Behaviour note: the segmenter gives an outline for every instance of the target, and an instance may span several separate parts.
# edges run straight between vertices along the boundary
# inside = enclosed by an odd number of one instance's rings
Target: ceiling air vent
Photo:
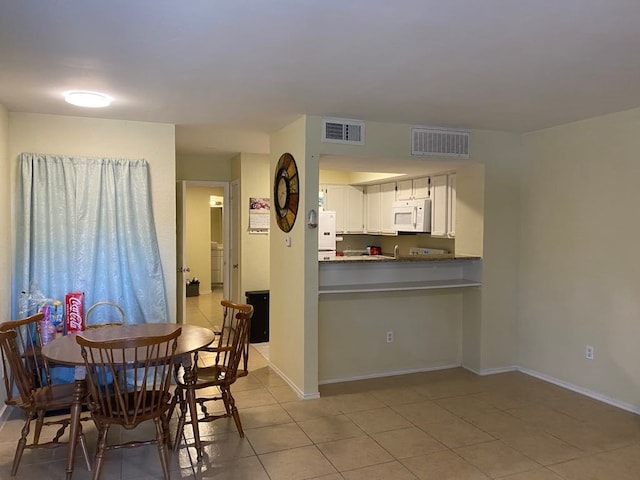
[[[358,145],[364,145],[364,121],[335,118],[323,118],[323,124],[322,141],[325,142]]]
[[[412,155],[422,155],[445,156],[469,158],[469,144],[470,132],[424,128],[420,128],[412,127]]]

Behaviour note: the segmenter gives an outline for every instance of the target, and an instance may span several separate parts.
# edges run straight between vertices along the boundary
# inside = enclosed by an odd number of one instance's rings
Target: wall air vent
[[[463,131],[435,129],[431,128],[412,127],[412,155],[425,155],[469,158],[469,153],[470,133]]]
[[[364,121],[336,118],[323,118],[322,131],[322,142],[358,145],[364,145]]]

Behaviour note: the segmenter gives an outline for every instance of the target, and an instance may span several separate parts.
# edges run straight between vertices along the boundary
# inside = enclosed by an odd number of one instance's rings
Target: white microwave
[[[431,232],[431,199],[417,199],[412,200],[395,201],[392,208],[393,216],[393,225],[395,231],[402,232]]]

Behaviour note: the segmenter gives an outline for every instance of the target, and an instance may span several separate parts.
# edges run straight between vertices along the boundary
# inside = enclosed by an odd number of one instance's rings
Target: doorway
[[[180,181],[178,187],[177,204],[177,214],[178,276],[177,301],[178,309],[177,316],[178,322],[187,323],[186,315],[188,308],[188,296],[228,298],[229,292],[229,265],[231,210],[231,204],[229,196],[229,187],[228,182]]]

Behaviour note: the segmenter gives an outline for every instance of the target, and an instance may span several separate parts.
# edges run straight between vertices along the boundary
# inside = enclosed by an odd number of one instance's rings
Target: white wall
[[[239,156],[240,168],[241,243],[240,254],[241,282],[240,297],[244,303],[245,291],[268,290],[270,285],[269,234],[249,234],[249,201],[251,197],[271,198],[271,180],[269,156],[258,154],[243,154]]]
[[[519,362],[522,367],[616,400],[640,411],[640,294],[640,265],[637,252],[640,227],[638,219],[640,164],[640,108],[535,132],[524,136],[527,169],[523,172],[518,287]],[[585,360],[585,345],[595,347],[595,360]]]
[[[180,180],[205,181],[212,181],[229,182],[231,179],[231,160],[226,157],[221,157],[213,155],[177,154],[176,163],[176,178]]]
[[[300,394],[306,397],[318,396],[318,308],[317,231],[306,226],[306,213],[309,208],[317,209],[318,189],[318,146],[309,140],[307,117],[302,117],[271,136],[270,171],[274,172],[279,157],[286,152],[291,153],[297,162],[301,192],[297,220],[292,230],[288,234],[280,231],[272,214],[270,231],[270,362]],[[291,247],[285,245],[285,237],[291,237]]]
[[[0,238],[0,321],[9,320],[11,315],[11,270],[12,236],[8,233],[12,231],[11,224],[11,187],[9,171],[10,171],[8,130],[9,128],[9,119],[8,112],[4,106],[0,103],[0,169],[3,173],[0,177],[0,229],[3,233]],[[4,408],[4,400],[6,397],[4,388],[0,388],[0,405]],[[4,372],[0,372],[0,377],[4,376]]]
[[[131,158],[143,158],[149,163],[154,216],[167,294],[171,322],[176,320],[176,213],[175,140],[174,125],[164,124],[23,113],[9,113],[9,164],[11,175],[11,195],[14,196],[17,159],[21,152],[31,152],[70,155],[97,156]]]

